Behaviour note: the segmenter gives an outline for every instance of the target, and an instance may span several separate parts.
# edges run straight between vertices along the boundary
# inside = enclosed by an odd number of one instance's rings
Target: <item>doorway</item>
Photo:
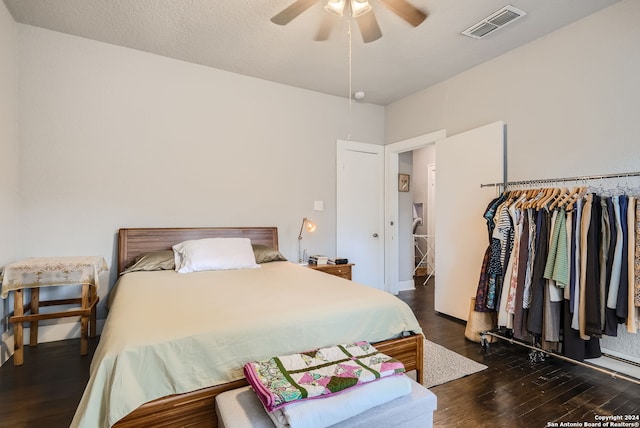
[[[385,197],[385,280],[388,291],[396,295],[400,290],[413,288],[413,259],[414,250],[412,233],[413,213],[412,201],[400,205],[400,194],[396,177],[407,162],[401,162],[401,156],[417,154],[422,149],[432,146],[438,141],[444,140],[446,136],[446,130],[440,130],[385,146],[385,174],[386,178]],[[414,169],[410,181],[415,186],[418,181],[425,183],[422,188],[426,198],[427,163],[417,178]],[[404,269],[399,268],[404,260]],[[410,259],[409,264],[406,263],[406,258]]]
[[[434,142],[424,147],[411,152],[412,160],[413,187],[412,192],[413,209],[412,222],[412,236],[407,244],[402,246],[410,247],[411,252],[407,257],[414,263],[409,266],[412,275],[407,277],[407,267],[401,267],[407,279],[420,277],[424,286],[435,274],[435,206],[436,202],[435,187],[436,150]]]
[[[503,182],[505,177],[505,124],[500,121],[448,137],[445,130],[439,131],[385,146],[385,229],[385,279],[388,289],[395,294],[401,289],[414,287],[402,281],[399,260],[400,250],[404,244],[401,240],[397,182],[399,163],[399,154],[416,150],[435,143],[437,154],[437,179],[436,190],[437,198],[435,230],[435,246],[437,253],[435,260],[435,310],[466,321],[468,313],[468,298],[474,296],[482,255],[487,246],[486,229],[482,216],[476,213],[491,199],[493,190],[482,189],[479,184],[490,182]]]

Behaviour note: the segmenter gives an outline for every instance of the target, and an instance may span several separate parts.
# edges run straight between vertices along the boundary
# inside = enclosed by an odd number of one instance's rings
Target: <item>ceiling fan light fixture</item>
[[[295,0],[290,5],[271,18],[272,22],[279,25],[285,25],[313,6],[321,4],[328,13],[341,17],[347,17],[350,26],[353,17],[358,26],[364,43],[369,43],[382,38],[382,33],[373,10],[370,0]],[[408,0],[377,0],[405,21],[415,27],[421,24],[427,16],[424,12],[410,4]],[[327,40],[336,20],[325,15],[319,29],[316,34],[315,41]],[[350,35],[351,26],[348,31]]]
[[[343,16],[344,11],[346,3],[346,0],[328,0],[326,5],[324,7],[325,10],[331,13],[339,16]]]
[[[366,14],[372,10],[372,6],[369,4],[368,0],[351,0],[350,5],[351,3],[351,13],[352,17],[356,18]]]

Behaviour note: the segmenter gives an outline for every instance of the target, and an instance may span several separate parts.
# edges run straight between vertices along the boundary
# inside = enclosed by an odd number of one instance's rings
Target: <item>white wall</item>
[[[3,3],[0,3],[0,144],[0,198],[2,205],[0,212],[0,267],[15,260],[17,241],[18,172],[18,37],[17,26]]]
[[[303,216],[311,217],[318,226],[317,232],[304,237],[308,251],[333,255],[335,251],[335,160],[336,140],[348,136],[348,100],[291,87],[25,25],[18,25],[20,38],[20,218],[21,234],[16,256],[104,255],[109,263],[113,282],[115,265],[115,237],[119,227],[230,226],[278,226],[281,252],[291,260],[297,259],[297,234]],[[382,145],[384,136],[384,109],[378,105],[353,104],[353,140]],[[324,211],[313,211],[313,200],[324,200]]]
[[[0,269],[7,264],[16,260],[18,241],[17,237],[18,229],[18,67],[18,33],[16,24],[3,3],[0,1],[0,201],[2,201],[0,212]],[[1,300],[0,305],[0,336],[8,329],[5,316],[11,308],[9,300]],[[0,363],[4,362],[11,354],[3,342],[0,348]]]
[[[388,106],[386,110],[386,142],[390,143],[444,128],[452,135],[498,120],[504,120],[507,125],[508,153],[508,180],[563,177],[640,170],[640,121],[638,115],[640,60],[637,49],[640,44],[640,26],[636,25],[640,12],[640,1],[624,0],[610,7],[526,45]],[[640,350],[640,337],[627,335],[621,341],[634,341],[633,349]],[[464,245],[464,237],[451,237],[451,245]],[[480,261],[468,261],[467,268],[480,270]],[[611,349],[614,338],[605,344]],[[479,215],[485,207],[477,207]]]
[[[636,19],[640,14],[640,1],[625,0],[604,10],[432,87],[387,106],[386,113],[386,142],[390,143],[446,127],[449,136],[498,120],[504,120],[508,127],[508,179],[514,180],[585,174],[596,174],[639,169],[640,161],[640,122],[637,117],[640,88],[637,77],[640,73],[640,57],[635,50],[640,40],[640,30]]]

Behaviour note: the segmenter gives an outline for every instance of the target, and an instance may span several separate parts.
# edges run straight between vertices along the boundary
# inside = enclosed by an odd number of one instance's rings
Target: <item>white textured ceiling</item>
[[[347,19],[342,19],[334,29],[328,41],[317,42],[313,39],[325,12],[320,1],[286,26],[275,25],[269,19],[293,2],[293,0],[4,0],[7,7],[18,22],[178,59],[307,89],[345,97],[349,97],[349,45]],[[425,22],[417,28],[413,28],[376,0],[370,0],[383,34],[382,39],[366,44],[362,42],[357,25],[353,23],[352,52],[352,89],[366,92],[365,102],[385,105],[445,79],[613,4],[616,0],[408,0],[429,15]],[[480,40],[476,40],[460,35],[461,31],[508,4],[528,12],[526,16]]]

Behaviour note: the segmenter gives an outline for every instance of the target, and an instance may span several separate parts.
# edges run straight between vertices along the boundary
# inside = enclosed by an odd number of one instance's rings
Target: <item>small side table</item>
[[[10,291],[14,291],[14,313],[8,320],[14,324],[14,365],[18,366],[23,364],[23,322],[30,322],[30,346],[36,346],[38,342],[38,322],[42,320],[77,316],[81,316],[81,355],[86,355],[88,351],[88,336],[94,337],[96,333],[96,306],[99,300],[97,293],[99,275],[108,270],[105,258],[96,256],[85,257],[66,257],[32,258],[7,265],[2,273],[2,290],[1,297],[6,298]],[[72,285],[82,285],[81,297],[77,298],[40,301],[39,296],[41,287]],[[80,305],[78,309],[47,313],[40,313],[40,306]],[[24,303],[24,292],[26,288],[31,289],[30,303]]]
[[[352,279],[352,266],[355,265],[350,263],[348,264],[324,264],[320,265],[314,264],[308,264],[307,266],[312,269],[317,270],[336,276],[344,278],[350,280]]]

